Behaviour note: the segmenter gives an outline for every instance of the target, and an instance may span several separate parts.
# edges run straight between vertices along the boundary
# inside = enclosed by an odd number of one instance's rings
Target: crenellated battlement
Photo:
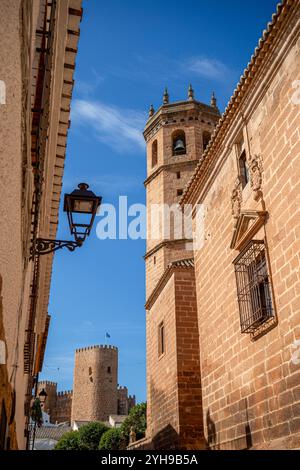
[[[75,350],[75,353],[80,353],[85,352],[96,349],[107,350],[111,350],[118,351],[118,349],[116,346],[108,345],[93,345],[95,346],[90,346],[82,348],[79,348]]]
[[[73,390],[69,390],[67,391],[63,391],[57,392],[57,397],[59,398],[63,398],[63,397],[67,398],[71,398],[73,394]]]
[[[122,386],[118,385],[118,391],[127,391],[128,390],[126,386]]]
[[[43,388],[47,387],[48,388],[57,388],[57,384],[56,382],[48,381],[39,381],[38,384],[39,387]]]

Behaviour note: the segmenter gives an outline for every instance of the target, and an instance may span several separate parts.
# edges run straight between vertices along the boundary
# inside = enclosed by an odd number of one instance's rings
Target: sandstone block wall
[[[131,408],[133,408],[136,404],[136,396],[134,395],[129,395],[128,398],[128,412],[130,412]]]
[[[178,243],[170,245],[166,243],[161,247],[161,243],[174,239],[174,220],[172,214],[170,218],[170,232],[168,228],[168,219],[161,216],[161,230],[156,238],[153,238],[153,204],[166,204],[170,206],[179,202],[181,193],[184,189],[194,171],[197,161],[203,153],[203,137],[204,133],[212,134],[219,119],[219,114],[217,110],[192,100],[192,102],[173,103],[162,107],[157,116],[152,118],[157,120],[157,126],[149,120],[144,134],[147,141],[147,179],[145,183],[147,198],[147,226],[146,287],[146,298],[150,295],[159,279],[170,262],[182,258],[188,258],[193,255],[180,240],[186,238],[184,231],[181,236],[176,235]],[[173,134],[180,131],[185,133],[186,153],[183,155],[173,155]],[[157,142],[158,158],[156,166],[152,166],[152,146],[155,141]]]
[[[72,407],[72,421],[107,421],[111,414],[117,415],[118,409],[118,395],[117,391],[118,363],[118,348],[111,346],[95,346],[76,350],[75,357],[74,379]]]
[[[22,205],[22,186],[24,182],[22,167],[28,156],[24,148],[27,137],[25,127],[29,124],[30,100],[26,102],[22,92],[25,76],[28,89],[31,85],[31,54],[30,45],[32,21],[32,9],[28,2],[17,0],[5,0],[0,2],[0,16],[1,20],[0,35],[1,48],[0,53],[0,80],[4,83],[5,91],[5,101],[2,96],[0,107],[0,183],[2,190],[2,195],[0,203],[0,219],[5,222],[0,233],[0,276],[2,303],[2,308],[0,314],[0,337],[5,343],[7,353],[6,364],[1,366],[1,374],[3,386],[0,390],[0,406],[5,406],[8,419],[14,407],[15,415],[7,433],[11,447],[23,449],[25,444],[24,433],[25,424],[24,407],[24,397],[26,392],[27,378],[24,374],[23,362],[23,349],[27,316],[28,296],[31,272],[31,266],[25,258],[30,242],[26,239],[29,215]],[[22,46],[28,45],[26,63],[23,62]],[[22,22],[21,17],[23,13],[22,6],[27,9]],[[13,377],[10,384],[7,377]],[[16,341],[21,346],[16,348]],[[15,402],[11,396],[15,394]]]
[[[118,387],[117,393],[118,405],[118,414],[121,415],[127,415],[129,410],[128,409],[128,392],[127,387]]]
[[[53,421],[58,423],[67,422],[71,422],[71,418],[72,400],[73,392],[71,391],[63,391],[57,393],[56,408],[55,413],[53,417]]]

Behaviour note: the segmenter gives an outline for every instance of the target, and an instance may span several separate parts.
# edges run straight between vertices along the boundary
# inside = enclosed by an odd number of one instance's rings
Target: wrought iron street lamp
[[[45,402],[48,395],[44,388],[40,391],[39,395],[38,395],[40,400],[41,406],[43,406]]]
[[[72,193],[65,195],[64,202],[64,210],[67,214],[71,234],[74,235],[75,241],[65,240],[55,240],[40,238],[36,239],[31,250],[31,255],[42,255],[54,252],[65,247],[70,251],[74,251],[76,248],[81,246],[85,240],[90,234],[98,208],[101,204],[102,198],[96,195],[89,189],[89,185],[85,183],[80,183],[77,190],[76,188]]]
[[[36,434],[36,430],[37,426],[40,427],[43,425],[43,414],[42,410],[48,395],[44,388],[39,392],[38,397],[36,394],[37,392],[35,391],[36,396],[33,401],[31,408],[31,422],[29,428],[29,437],[31,437],[31,443],[30,447],[32,451],[34,449]],[[36,376],[35,381],[35,390],[38,385],[38,376]]]

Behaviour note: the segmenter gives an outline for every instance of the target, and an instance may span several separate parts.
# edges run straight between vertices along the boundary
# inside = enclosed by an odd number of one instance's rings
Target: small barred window
[[[234,261],[240,317],[241,329],[241,333],[254,333],[261,325],[274,317],[274,311],[272,303],[271,287],[267,264],[265,243],[262,241],[254,240],[249,243],[241,254]]]

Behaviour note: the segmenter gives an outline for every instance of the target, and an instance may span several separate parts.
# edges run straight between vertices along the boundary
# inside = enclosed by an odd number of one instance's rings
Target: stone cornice
[[[182,244],[183,242],[188,243],[192,243],[193,241],[193,239],[179,239],[175,240],[165,240],[161,242],[153,248],[147,252],[144,256],[144,260],[145,260],[154,254],[162,248],[167,246],[170,245]]]
[[[176,172],[176,168],[181,168],[184,166],[194,166],[198,163],[199,159],[193,159],[195,160],[191,160],[179,161],[175,163],[172,163],[159,166],[144,182],[145,187],[164,170],[170,170],[174,169]]]
[[[190,101],[183,101],[166,104],[162,105],[152,117],[148,121],[144,130],[143,134],[146,142],[161,126],[172,124],[174,127],[174,120],[169,121],[168,119],[171,119],[172,115],[176,115],[178,113],[186,113],[190,116],[194,115],[197,119],[200,113],[211,115],[213,117],[220,117],[220,113],[218,109],[206,104],[200,102],[195,100]],[[178,125],[182,125],[183,122],[178,121]]]
[[[282,39],[291,20],[299,15],[299,0],[284,0],[277,6],[277,10],[259,42],[258,46],[255,50],[250,62],[245,70],[235,91],[220,121],[215,130],[211,140],[206,150],[200,159],[196,169],[180,201],[181,206],[188,203],[196,204],[200,189],[207,179],[218,158],[218,154],[222,149],[224,139],[234,121],[243,111],[242,107],[250,93],[256,85],[261,86],[262,80],[258,81],[265,70],[264,80],[266,78],[267,72],[271,72],[270,65],[267,64],[267,60],[274,51]]]
[[[265,223],[268,216],[268,211],[263,211],[248,210],[242,211],[237,221],[236,225],[234,229],[233,236],[231,242],[230,248],[236,250],[241,250],[244,245],[249,242],[258,231]]]
[[[81,11],[81,0],[69,0],[65,2],[57,2],[54,26],[52,33],[53,41],[51,52],[51,61],[48,62],[51,69],[51,75],[46,84],[49,89],[49,96],[47,100],[47,140],[45,138],[43,183],[39,219],[38,236],[45,238],[55,238],[58,224],[59,205],[60,201],[68,132],[70,125],[70,106],[74,82],[73,78],[75,67],[75,62],[80,31]],[[52,272],[53,254],[40,258],[40,277],[39,294],[37,308],[37,322],[36,329],[39,334],[43,334],[48,311],[50,287]],[[52,8],[50,3],[47,8]]]

